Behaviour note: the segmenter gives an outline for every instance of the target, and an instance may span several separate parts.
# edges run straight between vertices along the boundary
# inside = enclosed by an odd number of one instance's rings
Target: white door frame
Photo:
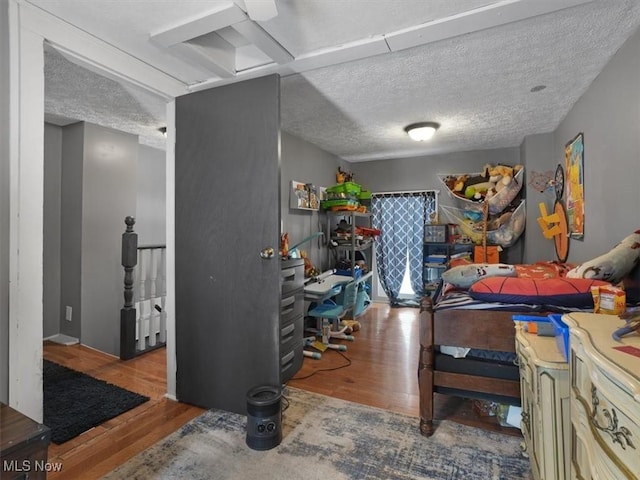
[[[173,191],[174,181],[174,97],[187,93],[186,85],[90,35],[21,0],[9,0],[10,70],[10,231],[9,260],[9,404],[34,420],[41,422],[43,414],[42,355],[43,327],[43,277],[44,83],[44,42],[48,42],[71,60],[102,75],[118,81],[124,80],[146,89],[167,99],[167,217],[167,395],[175,399],[175,330],[174,205]]]

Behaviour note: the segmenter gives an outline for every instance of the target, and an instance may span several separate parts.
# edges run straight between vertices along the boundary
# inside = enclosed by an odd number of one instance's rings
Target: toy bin
[[[353,182],[343,182],[345,183],[335,185],[326,189],[327,194],[338,193],[345,193],[353,195],[356,197],[361,193],[361,186]]]
[[[555,335],[553,324],[548,316],[513,315],[512,318],[515,321],[523,322],[523,328],[525,332],[532,334],[536,334],[539,336],[549,336],[551,337]]]
[[[570,361],[569,360],[569,329],[567,325],[562,321],[562,314],[550,314],[549,317],[554,327],[556,341],[558,349],[564,356],[566,362]]]
[[[430,243],[446,243],[448,239],[448,225],[444,224],[426,224],[424,227],[424,241]]]

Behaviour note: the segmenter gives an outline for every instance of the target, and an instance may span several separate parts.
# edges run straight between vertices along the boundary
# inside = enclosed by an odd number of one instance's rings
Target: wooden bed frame
[[[441,388],[446,390],[444,393],[473,398],[512,400],[514,404],[520,404],[520,390],[519,375],[515,373],[515,379],[505,379],[481,376],[477,373],[454,373],[450,371],[440,371],[436,369],[437,346],[446,345],[515,353],[515,327],[512,316],[518,312],[506,311],[451,309],[442,310],[434,313],[432,299],[427,296],[422,299],[420,311],[420,345],[418,375],[420,410],[420,430],[423,435],[430,436],[434,433],[434,394]],[[506,369],[504,364],[494,363],[496,369]],[[492,369],[490,361],[487,368]]]

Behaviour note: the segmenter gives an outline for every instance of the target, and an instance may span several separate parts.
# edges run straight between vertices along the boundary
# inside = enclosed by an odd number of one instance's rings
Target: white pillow
[[[602,255],[580,265],[570,270],[566,275],[569,278],[576,278],[597,279],[607,281],[614,284],[618,283],[623,280],[640,261],[640,229],[624,239],[612,249],[608,252]]]
[[[507,264],[500,264],[472,263],[453,267],[443,273],[442,278],[444,282],[451,284],[457,287],[468,289],[474,283],[479,280],[486,278],[499,276],[504,277],[517,277],[515,266]]]

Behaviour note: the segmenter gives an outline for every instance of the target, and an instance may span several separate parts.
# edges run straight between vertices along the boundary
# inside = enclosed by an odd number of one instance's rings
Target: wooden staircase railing
[[[135,219],[129,216],[124,220],[127,227],[122,236],[122,265],[125,271],[124,280],[124,305],[121,311],[120,359],[125,360],[166,345],[166,313],[165,309],[166,293],[166,245],[158,245],[138,246],[137,235],[134,231]]]

